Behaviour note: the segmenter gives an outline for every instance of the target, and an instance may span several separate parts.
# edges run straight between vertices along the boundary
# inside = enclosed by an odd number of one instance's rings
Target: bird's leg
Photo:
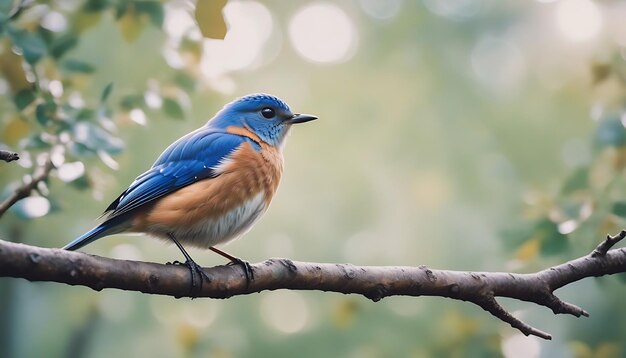
[[[185,263],[181,263],[178,261],[174,261],[173,264],[181,264],[186,266],[189,268],[191,276],[191,285],[190,294],[193,298],[195,295],[194,289],[197,287],[201,290],[204,279],[210,282],[210,279],[204,271],[201,266],[196,263],[186,251],[180,243],[174,236],[172,233],[167,233],[168,237],[173,241],[182,253],[186,259]],[[198,274],[200,282],[199,281],[199,286],[196,285],[196,281],[195,274]]]
[[[230,260],[230,264],[236,264],[242,266],[246,279],[247,287],[254,279],[254,273],[252,267],[249,262],[236,257],[229,254],[221,250],[214,247],[210,247],[209,249],[218,254]]]

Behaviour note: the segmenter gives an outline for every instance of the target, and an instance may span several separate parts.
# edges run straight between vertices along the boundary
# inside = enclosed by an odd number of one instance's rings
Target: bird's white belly
[[[207,218],[207,220],[185,227],[178,227],[171,231],[174,235],[181,243],[202,248],[208,248],[215,245],[233,240],[246,233],[251,227],[261,216],[267,208],[264,198],[263,192],[261,192],[241,205],[227,212],[223,215],[217,218]]]

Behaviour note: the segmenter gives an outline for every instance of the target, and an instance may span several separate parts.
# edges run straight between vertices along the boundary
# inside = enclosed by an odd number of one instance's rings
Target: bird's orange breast
[[[279,150],[262,142],[258,142],[262,150],[256,151],[250,143],[244,143],[237,149],[216,170],[218,177],[201,180],[178,190],[157,200],[140,215],[136,216],[132,226],[138,231],[149,232],[157,228],[161,230],[178,228],[184,226],[193,226],[208,220],[216,221],[244,205],[248,205],[255,197],[262,195],[263,201],[261,210],[265,211],[277,189],[283,170],[283,158]]]

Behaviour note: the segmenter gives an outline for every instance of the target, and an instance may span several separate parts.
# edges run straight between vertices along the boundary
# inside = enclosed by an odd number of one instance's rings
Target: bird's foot
[[[197,286],[198,292],[201,292],[203,283],[204,283],[205,279],[207,283],[210,283],[210,278],[205,272],[202,267],[192,260],[188,260],[183,264],[190,269],[192,280],[192,286],[190,291],[192,298],[198,297],[194,294],[194,290],[196,287],[194,277],[194,273],[198,274],[199,278],[199,285]]]
[[[239,265],[243,268],[246,279],[246,287],[249,287],[250,283],[255,280],[254,279],[254,273],[253,269],[251,265],[248,261],[235,257],[234,256],[228,264],[229,265]]]
[[[189,269],[191,276],[191,280],[190,295],[192,299],[198,297],[198,294],[202,291],[202,287],[205,279],[207,283],[211,281],[210,277],[206,274],[202,267],[192,260],[188,260],[183,263],[177,260],[172,262],[167,262],[166,265],[176,265],[185,266]]]

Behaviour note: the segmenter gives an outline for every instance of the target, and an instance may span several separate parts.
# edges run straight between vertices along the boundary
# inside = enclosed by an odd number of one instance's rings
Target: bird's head
[[[226,130],[230,127],[239,127],[247,129],[256,135],[263,141],[269,144],[277,147],[281,146],[291,125],[299,123],[302,123],[316,119],[317,117],[305,114],[294,114],[286,103],[277,97],[267,94],[252,94],[240,98],[224,106],[207,125],[209,126]]]

